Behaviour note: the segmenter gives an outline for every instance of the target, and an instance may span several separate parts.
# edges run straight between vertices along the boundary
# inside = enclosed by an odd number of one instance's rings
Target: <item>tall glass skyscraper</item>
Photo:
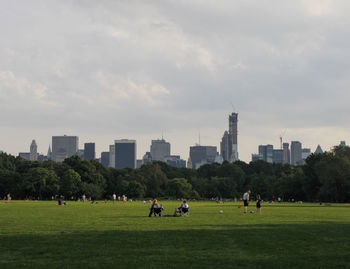
[[[229,130],[224,132],[220,145],[220,153],[224,161],[234,162],[238,160],[238,113],[232,113],[229,117]]]
[[[124,139],[120,140],[115,140],[115,168],[120,169],[126,168],[130,168],[135,169],[136,167],[136,140],[133,140]]]

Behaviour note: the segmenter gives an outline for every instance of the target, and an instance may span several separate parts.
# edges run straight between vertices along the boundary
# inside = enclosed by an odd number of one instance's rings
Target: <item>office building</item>
[[[20,152],[18,156],[21,157],[21,158],[29,161],[30,159],[30,153],[28,152]]]
[[[110,145],[109,148],[109,167],[114,168],[115,168],[115,145]]]
[[[32,161],[37,161],[38,159],[37,145],[35,140],[32,140],[32,142],[30,146],[30,154],[29,159]]]
[[[149,163],[152,162],[152,157],[150,152],[146,152],[143,157],[142,160],[142,164],[144,165]]]
[[[101,164],[105,167],[109,167],[110,159],[109,161],[110,155],[110,153],[108,152],[101,152]]]
[[[262,160],[269,163],[273,163],[274,159],[274,154],[273,145],[259,145],[258,149],[259,151],[259,156],[260,160]]]
[[[136,162],[136,169],[137,169],[141,168],[143,164],[143,160],[141,159],[137,159]]]
[[[84,159],[84,149],[78,149],[78,150],[76,155],[80,157],[82,159]]]
[[[261,160],[260,157],[260,155],[258,154],[252,154],[252,159],[251,160],[252,162],[256,162],[260,160]]]
[[[291,164],[294,165],[301,165],[302,163],[302,144],[298,141],[292,141],[291,144]]]
[[[302,151],[302,164],[305,164],[306,159],[311,155],[311,149],[309,148],[303,148]]]
[[[84,159],[87,160],[94,160],[96,158],[95,147],[95,143],[84,143]]]
[[[170,147],[170,143],[167,142],[163,139],[159,140],[152,140],[152,145],[151,143],[150,151],[152,158],[153,161],[160,161],[164,162],[165,161],[165,157],[170,155],[171,148]]]
[[[283,164],[284,162],[284,150],[282,149],[275,149],[277,150],[273,150],[273,163],[278,164]]]
[[[290,164],[291,162],[290,158],[290,154],[289,143],[283,143],[283,163],[286,164]]]
[[[190,149],[190,160],[191,166],[193,169],[197,169],[201,166],[205,164],[208,164],[215,163],[216,157],[218,155],[217,151],[217,147],[213,146],[203,146],[197,145],[195,146],[191,146]]]
[[[178,168],[186,168],[186,161],[180,158],[180,156],[176,155],[172,155],[170,156],[166,156],[165,158],[165,162],[170,166]]]
[[[130,168],[135,169],[136,167],[136,141],[134,140],[123,139],[121,140],[116,140],[115,143],[115,167],[118,169]]]
[[[228,131],[225,131],[222,138],[220,145],[220,154],[222,157],[224,161],[234,162],[238,160],[238,113],[233,112],[229,117],[229,127]]]
[[[53,136],[52,139],[52,160],[56,162],[61,162],[65,160],[65,159],[77,154],[78,150],[78,137],[76,136],[69,136],[63,135],[65,136]]]
[[[224,160],[229,162],[231,161],[232,149],[232,136],[226,131],[225,131],[220,144],[220,153]]]
[[[229,134],[232,138],[232,146],[231,161],[233,162],[238,161],[238,113],[232,113],[229,117]]]

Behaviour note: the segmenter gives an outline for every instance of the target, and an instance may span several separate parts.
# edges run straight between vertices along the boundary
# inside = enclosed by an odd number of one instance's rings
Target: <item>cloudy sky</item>
[[[0,0],[0,149],[16,155],[21,151],[28,151],[31,140],[36,139],[40,152],[46,152],[53,135],[78,135],[81,149],[84,142],[96,141],[97,155],[116,139],[124,138],[137,139],[139,159],[149,147],[151,139],[161,138],[162,132],[172,146],[172,153],[188,159],[189,146],[198,142],[198,133],[201,132],[201,145],[218,145],[223,133],[228,127],[228,114],[234,109],[239,112],[239,153],[242,160],[249,161],[251,153],[257,152],[257,145],[269,143],[279,146],[279,135],[286,130],[284,141],[300,140],[304,146],[314,148],[320,143],[325,150],[343,140],[350,142],[350,16],[350,0],[290,0],[192,1],[110,0],[91,1],[47,0]]]

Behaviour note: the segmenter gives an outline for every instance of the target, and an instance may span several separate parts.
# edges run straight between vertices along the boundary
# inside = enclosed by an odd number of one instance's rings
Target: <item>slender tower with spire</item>
[[[47,156],[47,159],[50,160],[51,160],[52,156],[51,146],[49,145]]]
[[[30,152],[29,159],[32,161],[37,161],[38,157],[37,149],[37,145],[35,140],[32,140],[32,142],[30,146]]]

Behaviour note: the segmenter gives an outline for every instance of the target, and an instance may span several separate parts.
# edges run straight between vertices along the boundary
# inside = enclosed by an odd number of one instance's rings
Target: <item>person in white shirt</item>
[[[177,208],[175,208],[174,216],[180,215],[188,213],[189,207],[189,206],[186,200],[183,200],[182,204]]]
[[[115,192],[113,195],[113,203],[117,202],[116,201],[116,197],[117,199]]]
[[[245,192],[243,196],[244,208],[244,213],[247,213],[247,209],[249,204],[249,200],[251,191],[249,189],[246,193]]]

